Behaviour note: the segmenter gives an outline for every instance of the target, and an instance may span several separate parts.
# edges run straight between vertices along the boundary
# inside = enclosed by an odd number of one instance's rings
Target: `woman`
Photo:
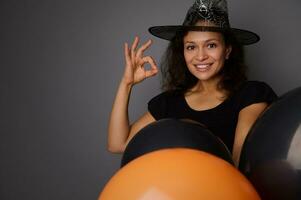
[[[258,41],[259,37],[255,33],[239,29],[230,28],[227,10],[226,1],[222,0],[197,0],[189,10],[181,26],[162,26],[152,27],[148,30],[154,35],[160,38],[171,40],[162,63],[164,92],[153,98],[148,104],[148,112],[144,113],[135,123],[129,124],[127,109],[131,90],[134,85],[158,73],[158,68],[153,58],[149,56],[143,56],[143,52],[152,45],[150,40],[138,48],[139,39],[137,36],[130,48],[125,42],[124,52],[126,61],[125,71],[117,92],[109,123],[108,149],[112,152],[119,153],[123,152],[127,144],[138,131],[150,123],[163,118],[182,118],[194,120],[203,124],[225,143],[232,152],[234,162],[238,164],[241,149],[245,138],[249,130],[259,116],[276,97],[272,89],[265,83],[254,81],[246,81],[245,68],[243,61],[242,45],[252,44]],[[144,70],[144,63],[148,63],[152,66],[150,70]]]

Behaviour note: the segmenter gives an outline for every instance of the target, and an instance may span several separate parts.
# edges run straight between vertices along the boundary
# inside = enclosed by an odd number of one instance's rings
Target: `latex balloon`
[[[126,165],[117,172],[110,180],[104,188],[97,200],[188,200],[259,200],[260,198],[256,191],[247,179],[233,166],[224,160],[212,155],[198,150],[183,148],[174,148],[155,151],[139,157]]]
[[[200,124],[191,120],[163,119],[150,124],[144,128],[139,131],[132,139],[127,146],[122,157],[121,166],[123,166],[134,159],[140,156],[153,151],[162,149],[171,148],[182,147],[196,149],[204,151],[210,153],[219,157],[227,161],[233,165],[233,162],[231,154],[224,143],[220,139],[213,135],[210,131]]]
[[[269,108],[256,122],[250,132],[246,140],[242,150],[239,167],[242,172],[249,177],[253,184],[257,189],[263,199],[271,199],[276,200],[280,199],[301,200],[301,124],[301,87],[289,92],[282,96],[275,102]]]

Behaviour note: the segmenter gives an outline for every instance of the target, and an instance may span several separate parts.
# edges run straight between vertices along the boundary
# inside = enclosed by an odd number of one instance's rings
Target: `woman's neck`
[[[218,84],[220,80],[220,78],[214,78],[216,79],[212,79],[205,81],[201,81],[201,80],[196,83],[197,84],[188,91],[192,92],[199,92],[205,94],[213,93],[217,92],[221,92],[218,89]]]
[[[195,86],[190,89],[186,91],[185,96],[196,95],[200,95],[204,97],[204,96],[211,97],[213,96],[219,99],[220,100],[225,100],[229,95],[229,93],[225,90],[221,90],[218,86],[218,84],[221,79],[219,78],[214,78],[216,79],[212,79],[209,81],[198,81]]]

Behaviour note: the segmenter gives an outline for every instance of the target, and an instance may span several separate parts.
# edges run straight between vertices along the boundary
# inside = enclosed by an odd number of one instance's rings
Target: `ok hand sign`
[[[139,38],[135,36],[135,39],[131,47],[132,48],[129,48],[127,43],[125,43],[124,48],[125,60],[126,62],[125,69],[123,77],[123,81],[128,84],[133,85],[140,82],[149,77],[156,75],[158,71],[158,68],[154,60],[151,56],[144,56],[143,54],[145,50],[149,48],[153,41],[149,40],[140,47],[138,49]],[[151,67],[149,70],[146,70],[144,66],[147,63],[149,63]]]

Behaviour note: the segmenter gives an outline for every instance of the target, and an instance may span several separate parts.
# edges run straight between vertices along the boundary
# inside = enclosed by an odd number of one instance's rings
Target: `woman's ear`
[[[226,53],[225,58],[228,59],[229,59],[232,49],[232,47],[230,44],[226,49]]]

